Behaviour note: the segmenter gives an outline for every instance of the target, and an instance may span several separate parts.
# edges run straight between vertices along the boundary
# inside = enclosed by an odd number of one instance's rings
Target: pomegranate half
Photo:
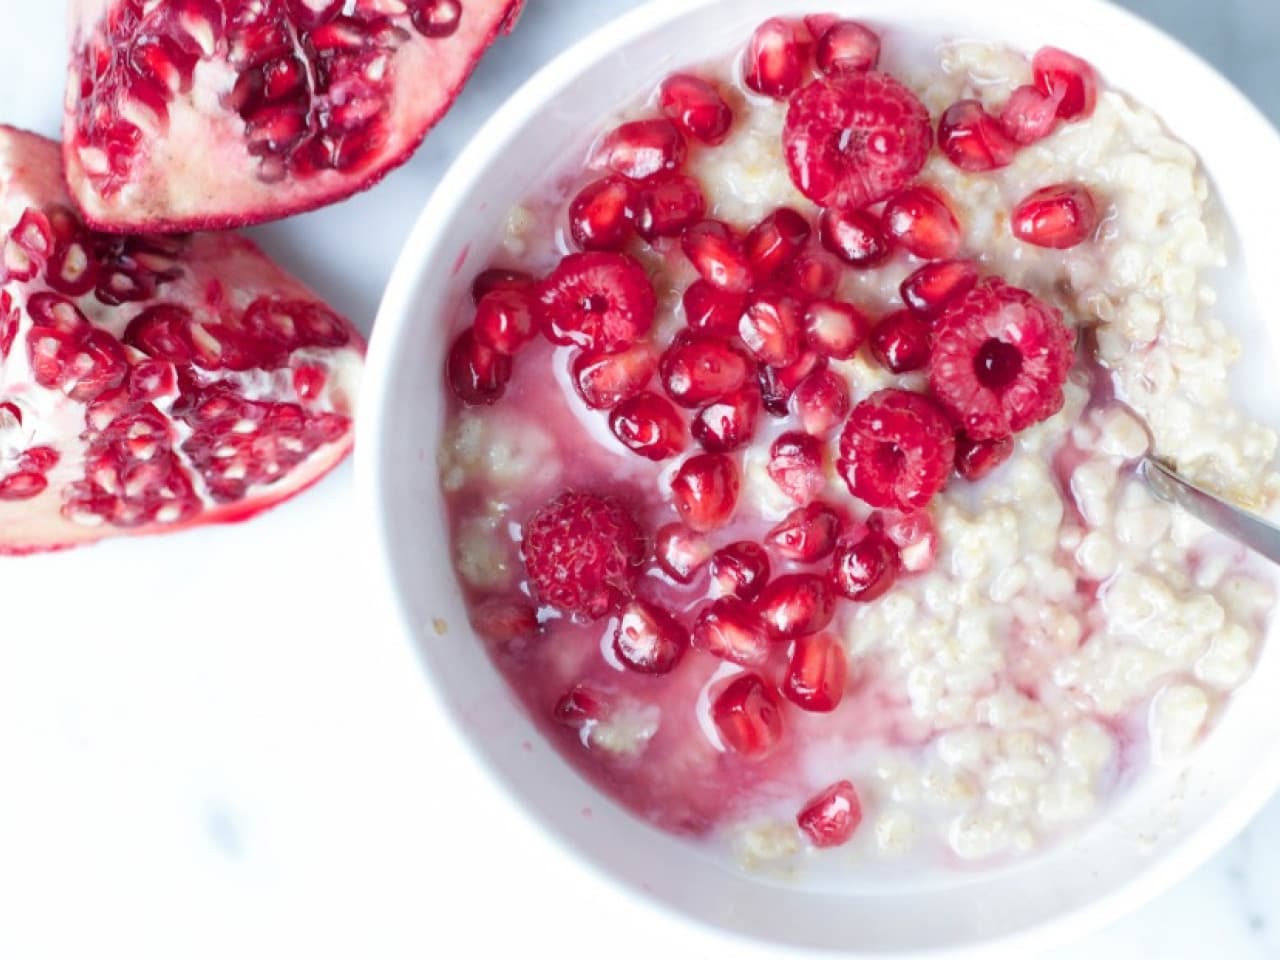
[[[308,487],[347,455],[352,445],[352,414],[365,348],[358,332],[242,237],[231,233],[132,237],[90,232],[77,217],[63,188],[56,142],[0,126],[0,553],[25,553],[74,546],[114,535],[164,532],[205,523],[244,519]]]
[[[89,226],[108,232],[167,232],[234,227],[276,219],[332,203],[367,188],[410,157],[429,130],[449,108],[484,51],[501,31],[512,28],[522,0],[71,0],[72,51],[64,123],[64,154],[68,185]]]

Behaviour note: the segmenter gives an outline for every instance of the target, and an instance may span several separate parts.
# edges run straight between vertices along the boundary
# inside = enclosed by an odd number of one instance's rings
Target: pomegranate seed
[[[738,677],[722,690],[711,705],[712,720],[725,747],[734,752],[749,757],[761,757],[772,751],[783,738],[783,726],[781,704],[769,686],[756,674],[750,673]]]
[[[968,481],[976,481],[986,476],[1010,458],[1014,450],[1014,442],[1012,437],[1005,437],[977,442],[962,433],[957,436],[955,465],[957,474]]]
[[[736,508],[740,489],[740,480],[737,468],[732,459],[723,454],[701,454],[691,457],[682,464],[672,482],[672,492],[675,508],[687,525],[696,531],[705,532],[724,526],[731,519]]]
[[[729,106],[716,88],[704,79],[688,74],[676,74],[666,79],[659,89],[659,107],[664,116],[676,123],[686,134],[710,145],[717,145],[725,141],[733,121],[733,115]]]
[[[689,644],[689,633],[669,612],[654,604],[637,598],[632,600],[622,608],[613,641],[613,649],[620,662],[629,669],[642,674],[659,675],[671,672],[682,657]]]
[[[892,372],[901,374],[921,369],[928,364],[930,357],[930,328],[927,322],[908,310],[899,310],[885,317],[871,334],[870,342],[871,352],[882,365]]]
[[[676,402],[685,407],[696,407],[719,399],[742,388],[749,380],[752,370],[751,361],[736,347],[715,335],[685,331],[678,335],[662,355],[659,366],[662,382],[667,393]]]
[[[854,267],[865,269],[883,262],[891,253],[892,241],[884,229],[881,219],[866,209],[850,210],[828,208],[823,210],[819,220],[819,235],[824,247]]]
[[[796,638],[782,689],[783,695],[794,704],[809,712],[825,713],[833,711],[844,697],[848,668],[845,650],[831,633],[819,633]]]
[[[702,219],[706,210],[706,201],[698,181],[682,173],[664,172],[650,177],[636,185],[634,200],[634,226],[638,234],[646,240],[651,241],[659,237],[678,237],[686,228]]]
[[[698,571],[705,565],[712,554],[711,546],[704,537],[679,523],[670,523],[660,528],[655,535],[655,559],[662,570],[671,578],[682,584],[690,583]]]
[[[907,307],[923,317],[930,319],[936,317],[951,300],[963,295],[973,288],[978,278],[978,267],[972,260],[946,260],[927,264],[908,276],[900,286],[901,298]]]
[[[795,22],[780,18],[770,18],[758,27],[748,43],[744,61],[744,81],[752,91],[782,100],[798,89],[805,80],[811,45],[802,26]]]
[[[293,371],[293,387],[299,398],[306,401],[316,400],[321,396],[327,383],[327,375],[321,367],[310,364],[302,364]],[[147,376],[147,385],[140,395],[146,399],[151,400],[169,392],[176,384],[173,365],[159,361],[152,361],[156,366],[149,369],[156,377]],[[143,365],[138,364],[131,375],[131,390],[132,379]]]
[[[931,568],[936,558],[938,535],[931,516],[927,510],[916,510],[896,516],[886,524],[877,514],[870,518],[869,525],[873,530],[883,528],[883,532],[896,547],[898,551],[902,569],[910,572],[919,573]]]
[[[491,597],[475,605],[471,611],[471,622],[477,633],[490,639],[506,643],[531,638],[540,631],[536,612],[532,604],[524,598]]]
[[[685,423],[677,410],[666,398],[651,392],[643,392],[621,401],[611,412],[608,423],[612,432],[629,450],[651,460],[658,461],[670,458],[683,450],[687,443]]]
[[[1042,139],[1052,133],[1057,123],[1057,111],[1061,97],[1047,95],[1035,86],[1023,85],[1014,90],[1000,113],[1000,124],[1011,140],[1022,145],[1028,145]]]
[[[828,359],[812,350],[804,349],[797,360],[791,365],[779,368],[767,366],[759,367],[759,377],[763,406],[772,414],[779,417],[787,416],[789,399],[796,386],[813,373],[826,368]]]
[[[820,34],[813,34],[818,38],[815,50],[815,59],[819,70],[823,73],[829,75],[845,72],[863,72],[874,69],[878,63],[880,52],[880,41],[878,36],[866,26],[853,21],[836,21]]]
[[[511,376],[511,358],[477,341],[472,330],[468,328],[455,341],[448,358],[448,378],[453,391],[467,405],[486,405],[494,403],[501,397]]]
[[[775,578],[767,584],[756,601],[756,608],[769,634],[776,639],[788,638],[816,632],[826,628],[834,616],[836,599],[824,578],[815,574],[795,573]]]
[[[1085,61],[1057,48],[1043,46],[1033,57],[1032,65],[1036,85],[1046,96],[1058,99],[1057,115],[1064,120],[1084,119],[1091,115],[1096,105],[1098,81],[1092,66]]]
[[[624,246],[633,232],[633,189],[631,183],[623,177],[615,175],[602,178],[586,185],[571,202],[569,209],[569,228],[574,242],[583,250],[618,250]]]
[[[742,244],[727,224],[714,220],[704,220],[686,229],[682,236],[682,248],[686,256],[704,280],[715,288],[732,293],[745,293],[751,288],[753,281],[751,266],[742,248]]]
[[[477,275],[472,284],[471,293],[473,301],[477,304],[485,295],[496,290],[528,290],[534,286],[534,277],[522,271],[503,268],[489,268]]]
[[[44,492],[48,486],[48,480],[44,474],[30,471],[19,471],[0,479],[0,501],[18,501],[32,499]]]
[[[478,304],[474,324],[474,335],[477,343],[501,354],[512,356],[536,334],[536,303],[531,290],[494,290],[485,295]]]
[[[808,240],[811,233],[810,225],[803,215],[790,208],[783,207],[772,212],[757,224],[748,234],[745,241],[745,251],[755,277],[761,280],[771,278],[783,268],[793,262]]]
[[[797,816],[797,825],[815,847],[824,848],[840,846],[850,839],[863,819],[861,805],[853,785],[845,779],[836,783],[807,803]]]
[[[708,453],[724,453],[737,449],[750,442],[754,434],[761,405],[760,391],[756,386],[749,384],[740,389],[728,394],[702,408],[693,419],[690,430],[694,438]]]
[[[836,542],[844,526],[844,520],[834,508],[824,502],[816,501],[806,506],[798,507],[792,511],[766,535],[766,542],[785,558],[805,563],[814,562],[830,554],[835,548]]]
[[[767,468],[768,474],[782,491],[798,504],[805,505],[813,501],[825,486],[824,463],[824,446],[821,440],[807,433],[789,432],[781,435],[772,444],[770,461]]]
[[[798,300],[784,293],[768,291],[754,293],[739,321],[738,333],[744,344],[760,362],[771,367],[786,367],[798,360],[801,353],[802,306]]]
[[[685,162],[687,149],[683,136],[677,126],[668,119],[650,119],[624,123],[607,135],[595,152],[593,165],[603,167],[633,180],[643,180],[660,172],[677,169]]]
[[[978,100],[961,100],[947,109],[939,122],[938,145],[955,166],[969,172],[983,172],[1007,166],[1012,161],[1018,145],[1009,138],[999,123],[987,113]]]
[[[648,384],[657,369],[658,360],[648,342],[640,342],[619,353],[608,353],[597,351],[583,351],[575,356],[571,368],[574,385],[587,406],[601,410],[611,409],[623,400],[636,395]]]
[[[692,633],[692,643],[695,648],[724,660],[744,666],[762,666],[770,656],[771,642],[760,619],[747,603],[735,596],[722,596],[703,608],[698,615]]]
[[[959,222],[946,200],[934,189],[922,186],[914,186],[901,191],[887,201],[882,218],[886,231],[911,253],[924,259],[938,259],[954,256],[962,243],[962,230]]]
[[[47,446],[39,446],[27,449],[20,457],[18,462],[21,469],[28,470],[39,473],[47,473],[55,467],[61,460],[61,454],[54,448]]]
[[[844,541],[837,546],[832,568],[832,581],[837,591],[846,598],[860,602],[869,602],[882,596],[894,583],[901,567],[900,553],[897,546],[881,532],[872,529],[860,539]]]
[[[700,279],[688,286],[683,296],[683,304],[687,325],[694,330],[726,337],[732,337],[737,335],[740,318],[746,308],[746,299],[744,295],[725,292]]]
[[[791,265],[786,283],[801,296],[809,298],[829,298],[834,295],[839,284],[842,268],[839,260],[825,251],[811,247],[798,255]]]
[[[870,323],[866,316],[851,304],[827,299],[811,301],[806,308],[803,321],[806,342],[809,347],[830,359],[845,360],[852,358],[866,339],[870,329]]]
[[[818,436],[824,435],[845,419],[852,407],[848,387],[843,377],[829,369],[822,369],[812,374],[800,383],[792,394],[791,403],[795,416],[805,432]]]
[[[768,581],[771,571],[771,565],[766,551],[758,544],[751,541],[737,541],[718,550],[711,559],[711,575],[721,595],[733,596],[745,601],[751,601],[758,595]]]
[[[1022,241],[1038,246],[1056,249],[1066,249],[1077,245],[1092,236],[1098,225],[1097,207],[1091,192],[1083,185],[1076,183],[1062,183],[1043,188],[1032,193],[1018,204],[1011,217],[1011,224],[1014,235]]]
[[[579,729],[590,723],[603,718],[605,714],[605,702],[603,697],[596,691],[582,685],[577,685],[563,695],[553,708],[553,715],[557,721],[564,725],[575,729]]]
[[[16,244],[31,256],[46,260],[55,250],[55,241],[52,225],[48,217],[37,210],[28,208],[23,213],[9,235]]]

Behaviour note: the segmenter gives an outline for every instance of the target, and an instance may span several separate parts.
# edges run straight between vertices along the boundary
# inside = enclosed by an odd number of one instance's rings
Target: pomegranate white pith
[[[88,223],[103,231],[164,232],[239,226],[279,218],[331,203],[370,186],[407,159],[450,106],[486,48],[519,15],[520,0],[170,0],[72,0],[71,11],[72,52],[64,126],[64,153],[69,186]]]
[[[61,179],[58,144],[21,131],[0,127],[0,247],[6,252],[0,278],[0,507],[0,554],[64,548],[116,535],[165,532],[203,523],[242,520],[308,487],[344,458],[352,447],[352,417],[363,361],[363,342],[354,328],[266,258],[250,240],[231,233],[157,239],[108,237],[85,230],[74,217]],[[40,252],[29,254],[13,237],[18,224],[35,224],[25,243]]]

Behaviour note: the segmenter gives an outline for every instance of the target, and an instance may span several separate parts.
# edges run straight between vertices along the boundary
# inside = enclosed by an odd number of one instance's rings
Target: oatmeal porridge
[[[1226,234],[1198,159],[1147,109],[1105,86],[1086,62],[1048,47],[1031,56],[979,43],[942,42],[925,58],[896,50],[894,33],[824,16],[763,23],[739,57],[670,76],[650,99],[609,120],[588,152],[514,211],[455,328],[446,375],[453,399],[439,464],[452,522],[454,563],[477,630],[514,690],[564,755],[607,793],[658,826],[719,845],[747,866],[790,872],[810,859],[864,865],[919,856],[940,864],[995,863],[1029,853],[1092,821],[1147,766],[1178,762],[1203,736],[1250,668],[1275,597],[1269,573],[1186,514],[1151,497],[1133,467],[1148,451],[1173,462],[1191,479],[1253,509],[1268,508],[1280,490],[1275,435],[1232,405],[1227,376],[1241,349],[1215,315],[1214,271],[1226,264]]]

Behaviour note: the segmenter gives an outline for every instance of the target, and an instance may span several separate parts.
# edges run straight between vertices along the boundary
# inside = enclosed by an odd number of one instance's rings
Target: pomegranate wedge
[[[512,27],[523,0],[96,0],[72,0],[72,49],[64,132],[67,180],[88,224],[110,232],[167,232],[240,226],[275,219],[332,203],[369,187],[408,158],[451,105],[482,53],[502,30]]]
[[[158,533],[206,523],[244,519],[308,487],[347,455],[352,445],[351,415],[362,365],[363,343],[356,330],[265,257],[249,240],[234,234],[124,237],[88,231],[72,211],[60,180],[58,144],[30,134],[0,126],[0,554],[59,549],[121,534]]]

